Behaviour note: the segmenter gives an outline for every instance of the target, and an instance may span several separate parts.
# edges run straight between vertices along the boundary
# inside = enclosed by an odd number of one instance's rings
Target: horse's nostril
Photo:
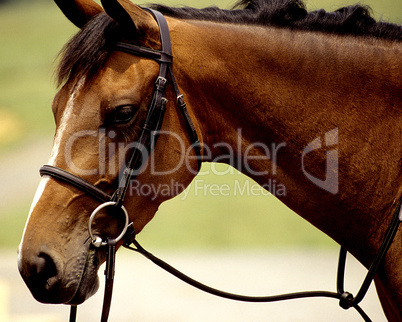
[[[20,270],[21,274],[34,296],[40,301],[50,302],[49,301],[48,297],[52,295],[49,293],[55,286],[59,280],[58,275],[58,270],[54,260],[50,255],[44,252],[41,252],[37,255],[35,255],[25,262],[25,266],[20,262]]]
[[[40,253],[36,260],[36,269],[37,277],[42,280],[47,282],[47,280],[57,275],[57,269],[55,264],[53,260],[48,254],[44,253]]]

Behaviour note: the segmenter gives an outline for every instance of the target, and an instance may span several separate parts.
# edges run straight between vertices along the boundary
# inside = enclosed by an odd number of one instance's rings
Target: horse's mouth
[[[97,273],[101,262],[100,256],[101,258],[102,254],[95,249],[90,247],[87,253],[86,259],[82,269],[80,273],[78,273],[76,277],[80,279],[77,283],[72,282],[76,285],[75,292],[71,298],[63,304],[76,305],[81,304],[87,299],[96,293],[99,287],[99,278]]]

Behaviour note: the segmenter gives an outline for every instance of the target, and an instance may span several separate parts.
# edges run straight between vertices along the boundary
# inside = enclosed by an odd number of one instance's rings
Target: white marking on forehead
[[[71,96],[68,100],[60,122],[60,125],[56,133],[50,158],[47,164],[55,166],[56,160],[59,153],[61,141],[69,120],[72,114],[73,108],[77,95],[83,86],[85,82],[85,78],[82,78],[76,85],[73,89]]]

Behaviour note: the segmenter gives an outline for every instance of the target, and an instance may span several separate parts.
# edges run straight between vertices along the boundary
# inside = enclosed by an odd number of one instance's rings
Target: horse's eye
[[[121,124],[128,123],[134,116],[136,112],[136,108],[134,106],[130,105],[124,105],[118,107],[114,110],[110,116],[109,121],[110,122],[114,124]]]

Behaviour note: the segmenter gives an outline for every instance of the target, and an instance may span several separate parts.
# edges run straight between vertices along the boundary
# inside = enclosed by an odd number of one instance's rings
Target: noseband
[[[62,169],[49,165],[45,165],[39,169],[41,176],[47,175],[76,187],[102,204],[93,211],[89,220],[88,227],[90,238],[94,247],[107,246],[106,266],[105,273],[106,278],[104,298],[101,321],[106,322],[108,318],[111,302],[114,274],[116,245],[122,239],[124,247],[140,253],[165,270],[187,283],[208,293],[229,299],[250,302],[272,302],[299,298],[320,297],[326,297],[338,299],[341,307],[345,309],[352,307],[356,309],[365,321],[372,321],[358,305],[365,295],[381,263],[387,252],[402,220],[401,207],[401,199],[398,204],[381,246],[356,297],[350,293],[344,291],[344,277],[347,252],[342,246],[339,257],[337,279],[337,292],[317,291],[301,292],[270,296],[256,297],[233,294],[214,289],[190,278],[145,250],[135,239],[135,231],[123,203],[130,181],[134,179],[138,171],[145,162],[142,157],[145,150],[149,152],[154,149],[163,120],[167,102],[166,95],[166,89],[169,77],[177,98],[177,104],[185,121],[185,125],[191,141],[191,145],[197,156],[199,171],[201,164],[201,148],[195,128],[186,107],[183,97],[180,92],[172,70],[173,59],[168,25],[163,15],[155,10],[143,8],[152,14],[159,26],[161,42],[161,50],[155,50],[145,47],[119,42],[115,46],[115,50],[157,61],[160,65],[159,74],[156,80],[152,100],[148,108],[146,118],[138,140],[120,179],[118,187],[112,195],[105,192],[85,180]],[[92,223],[97,214],[106,207],[112,208],[113,212],[119,211],[124,214],[125,224],[120,234],[114,238],[102,238],[92,233]],[[77,306],[71,306],[70,321],[76,321]],[[131,247],[132,243],[136,247]]]

